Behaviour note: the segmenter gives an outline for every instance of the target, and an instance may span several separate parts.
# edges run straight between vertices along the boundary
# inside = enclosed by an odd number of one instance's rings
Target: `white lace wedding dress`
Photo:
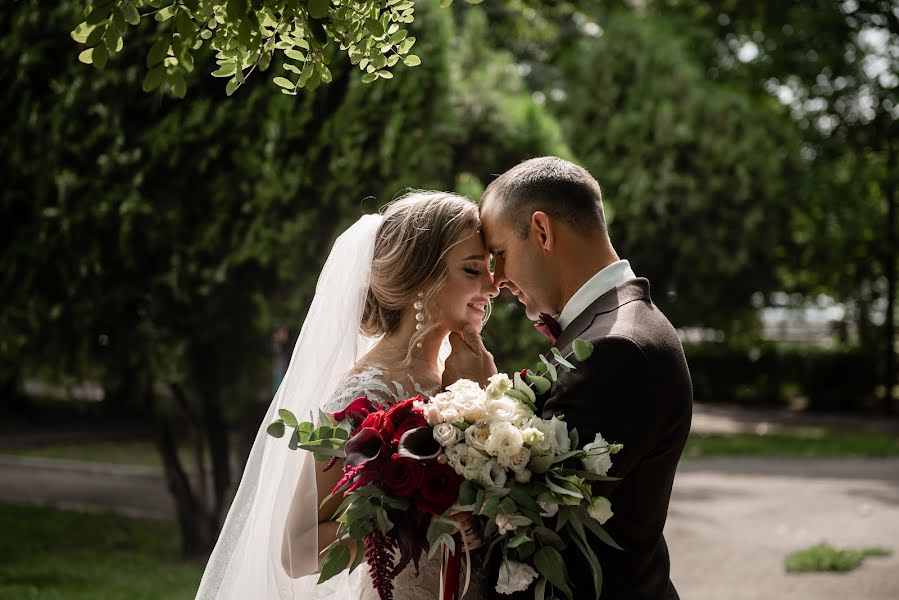
[[[420,394],[427,396],[436,394],[439,390],[425,389],[407,375],[400,381],[386,381],[383,371],[376,367],[370,367],[359,372],[350,374],[341,381],[332,397],[326,402],[324,408],[325,412],[335,412],[345,409],[355,398],[365,395],[376,404],[381,403],[388,407],[401,400]],[[436,557],[431,561],[423,554],[419,563],[419,571],[417,575],[414,565],[410,564],[394,579],[394,600],[439,600],[440,578],[440,560]],[[481,600],[487,597],[484,579],[479,569],[473,566],[469,588],[463,600]],[[378,596],[366,572],[363,578],[364,586],[359,600],[378,600]],[[477,558],[472,561],[478,563]]]

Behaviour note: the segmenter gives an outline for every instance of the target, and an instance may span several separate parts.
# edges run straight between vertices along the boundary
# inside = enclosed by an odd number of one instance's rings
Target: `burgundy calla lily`
[[[399,441],[397,454],[401,457],[410,458],[423,462],[430,462],[436,459],[442,451],[442,446],[434,439],[432,427],[428,426],[424,426],[409,430],[403,434]]]
[[[362,429],[347,441],[344,447],[345,455],[345,463],[350,466],[357,467],[362,465],[378,457],[380,454],[384,445],[384,441],[381,435],[376,429],[367,427]]]

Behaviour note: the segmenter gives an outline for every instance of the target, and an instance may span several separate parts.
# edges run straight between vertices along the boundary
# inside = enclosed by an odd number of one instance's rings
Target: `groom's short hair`
[[[527,238],[532,213],[541,211],[563,222],[585,236],[593,235],[599,230],[607,234],[600,186],[587,170],[569,161],[553,156],[546,156],[527,160],[508,170],[488,185],[481,199],[482,210],[486,203],[498,203],[502,216],[520,238]]]

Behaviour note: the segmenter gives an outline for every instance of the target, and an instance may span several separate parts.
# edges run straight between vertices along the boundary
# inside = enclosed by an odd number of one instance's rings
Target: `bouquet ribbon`
[[[467,593],[470,582],[471,568],[470,551],[467,538],[456,532],[453,536],[456,540],[456,553],[450,553],[448,548],[444,546],[441,568],[439,600],[458,600]],[[458,551],[458,544],[460,540],[464,546],[466,562],[465,583],[460,594],[459,589],[462,553]]]

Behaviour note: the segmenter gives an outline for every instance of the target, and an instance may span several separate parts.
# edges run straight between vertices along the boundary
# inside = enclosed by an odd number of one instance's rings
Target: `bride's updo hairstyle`
[[[387,205],[383,211],[383,221],[379,229],[375,243],[370,284],[363,313],[361,329],[364,334],[373,337],[389,334],[399,325],[403,310],[411,310],[421,291],[426,317],[422,328],[413,335],[410,345],[410,351],[420,339],[436,328],[436,299],[447,277],[446,254],[469,235],[478,233],[480,225],[478,206],[468,199],[449,192],[411,191]]]

